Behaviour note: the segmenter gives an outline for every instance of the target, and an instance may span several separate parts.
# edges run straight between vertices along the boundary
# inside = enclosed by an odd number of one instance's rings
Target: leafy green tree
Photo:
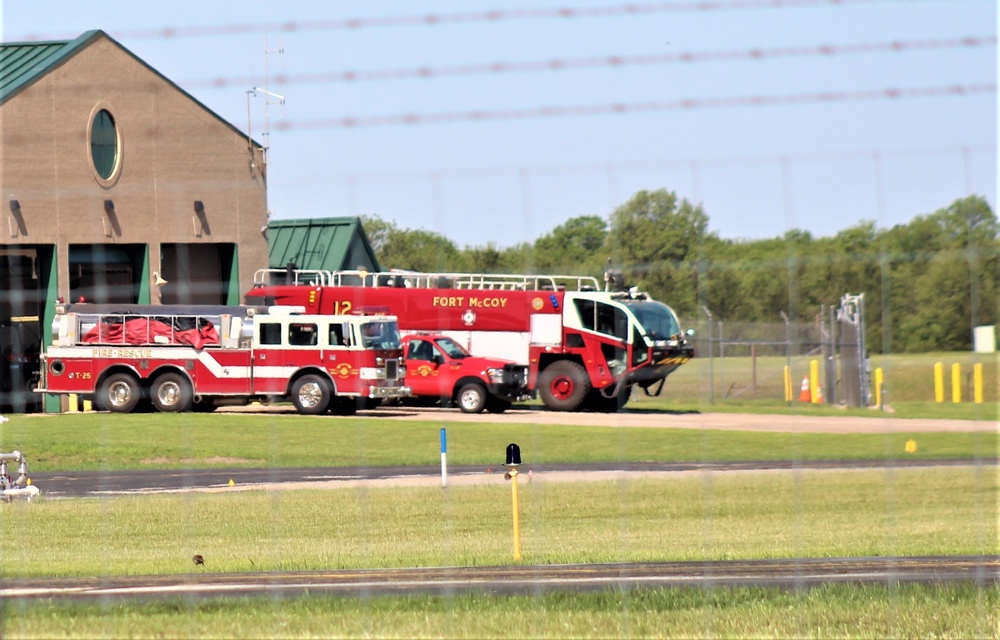
[[[699,248],[707,237],[708,217],[699,205],[693,205],[686,200],[679,200],[675,193],[662,189],[655,191],[640,191],[612,213],[608,241],[615,263],[621,265],[627,284],[636,284],[656,297],[664,300],[682,314],[693,314],[697,309],[698,294],[697,263]]]
[[[590,275],[601,275],[607,258],[606,242],[608,234],[606,221],[597,215],[588,215],[572,218],[537,240],[534,245],[535,268],[541,273],[550,273]]]

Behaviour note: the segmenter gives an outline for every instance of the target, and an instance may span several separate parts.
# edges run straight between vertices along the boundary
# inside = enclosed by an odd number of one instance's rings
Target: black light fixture
[[[204,202],[200,200],[194,200],[194,211],[201,216],[203,216],[205,212]]]
[[[16,214],[20,212],[20,202],[16,199],[10,199],[9,204],[10,209],[12,213]]]
[[[105,211],[110,214],[115,212],[115,206],[113,200],[109,199],[104,200],[104,205]]]

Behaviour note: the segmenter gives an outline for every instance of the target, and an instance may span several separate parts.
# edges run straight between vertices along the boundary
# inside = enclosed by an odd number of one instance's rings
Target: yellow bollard
[[[881,408],[883,406],[882,393],[884,381],[883,372],[882,368],[879,367],[875,369],[875,378],[874,382],[875,386],[875,394],[876,406]]]
[[[793,388],[790,367],[786,365],[784,368],[784,387],[785,401],[789,403],[793,402]]]
[[[811,403],[816,404],[820,403],[819,384],[819,369],[818,360],[814,359],[810,361],[810,397]]]
[[[93,404],[91,400],[84,400],[82,404],[83,406],[83,412],[92,412],[93,410]]]
[[[934,364],[934,378],[935,402],[940,403],[944,402],[943,363],[939,362]]]
[[[78,398],[77,394],[69,394],[67,401],[67,412],[75,413],[79,411],[78,404]]]
[[[521,551],[519,524],[519,507],[518,494],[517,477],[518,473],[516,468],[510,470],[509,474],[512,482],[512,503],[513,525],[513,559],[519,562],[522,558]]]
[[[961,403],[962,398],[961,389],[961,369],[959,363],[954,363],[952,366],[952,403]]]
[[[975,403],[979,404],[983,404],[983,367],[982,363],[976,363],[973,368],[974,400]]]

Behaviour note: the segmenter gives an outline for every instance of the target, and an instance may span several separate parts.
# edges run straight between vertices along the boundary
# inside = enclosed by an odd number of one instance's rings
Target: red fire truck
[[[52,344],[41,357],[41,378],[37,393],[74,394],[93,399],[99,409],[128,413],[149,402],[160,412],[211,411],[221,405],[290,399],[300,414],[319,414],[329,411],[346,416],[367,400],[409,396],[397,322],[393,316],[306,314],[292,307],[136,306],[77,303],[56,305]]]
[[[254,287],[245,297],[248,304],[302,305],[310,313],[346,313],[369,306],[380,306],[399,318],[400,329],[405,333],[428,331],[445,333],[474,355],[503,358],[529,364],[529,390],[536,390],[548,408],[563,411],[579,410],[616,411],[622,407],[636,384],[649,395],[659,395],[666,377],[693,356],[693,349],[673,310],[636,290],[612,291],[612,284],[622,280],[609,272],[603,291],[594,277],[483,274],[369,273],[362,271],[333,272],[290,268],[284,270],[270,269],[257,272]]]

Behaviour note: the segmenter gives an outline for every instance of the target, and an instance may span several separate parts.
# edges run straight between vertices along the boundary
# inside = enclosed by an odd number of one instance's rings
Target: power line
[[[552,72],[601,68],[618,68],[628,66],[647,66],[682,63],[759,60],[801,57],[893,53],[954,48],[971,48],[997,45],[997,36],[968,36],[959,38],[864,43],[849,44],[767,48],[761,49],[629,55],[615,55],[533,61],[480,63],[444,66],[365,70],[350,70],[303,74],[277,74],[270,79],[277,85],[298,84],[351,83],[355,82],[442,78],[494,74]],[[251,76],[191,80],[179,83],[186,88],[221,88],[251,86],[257,80]]]
[[[453,112],[396,114],[379,116],[361,117],[350,116],[279,122],[274,128],[282,131],[338,128],[351,129],[355,128],[407,125],[453,124],[467,122],[480,122],[504,120],[522,120],[542,118],[637,114],[677,110],[690,110],[716,108],[778,106],[820,102],[832,103],[949,96],[954,97],[979,94],[996,93],[997,86],[994,82],[985,84],[914,88],[891,88],[845,92],[820,92],[774,96],[747,96],[606,104],[600,105],[552,106],[491,110],[480,110]]]
[[[775,9],[853,5],[907,1],[903,0],[695,0],[686,2],[629,3],[594,7],[562,7],[541,9],[527,8],[463,12],[422,14],[323,20],[292,21],[185,27],[166,27],[115,31],[113,35],[120,39],[166,39],[271,33],[286,33],[377,28],[436,26],[477,23],[496,23],[505,21],[600,18],[670,13],[709,12],[736,10]],[[59,36],[29,34],[21,39],[29,41],[66,39]]]

